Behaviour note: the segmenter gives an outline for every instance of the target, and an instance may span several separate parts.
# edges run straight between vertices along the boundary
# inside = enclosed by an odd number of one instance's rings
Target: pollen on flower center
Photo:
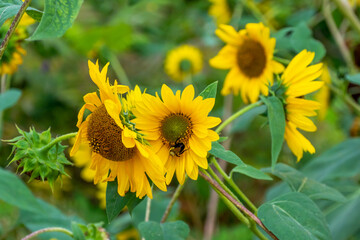
[[[87,137],[90,143],[92,150],[100,155],[105,158],[112,161],[125,161],[130,159],[134,156],[135,152],[135,148],[126,148],[122,141],[122,130],[111,117],[106,110],[105,105],[100,105],[89,117],[89,121],[87,133]]]
[[[161,133],[163,138],[167,143],[174,144],[178,139],[187,140],[192,132],[192,123],[190,118],[181,113],[174,113],[164,118],[161,122]]]
[[[251,77],[257,77],[261,75],[266,66],[266,56],[265,51],[262,45],[258,42],[250,39],[246,39],[240,46],[238,49],[237,54],[237,62],[240,69],[246,76]]]

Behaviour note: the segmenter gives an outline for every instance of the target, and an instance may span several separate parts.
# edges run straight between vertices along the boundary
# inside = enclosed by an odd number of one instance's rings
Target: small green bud
[[[93,223],[86,225],[81,224],[76,222],[72,222],[72,230],[74,235],[74,239],[79,239],[104,240],[108,240],[110,239],[109,235],[102,226],[103,225],[102,221],[101,223]]]
[[[72,165],[72,163],[67,160],[64,153],[66,147],[60,144],[60,141],[51,138],[50,128],[47,130],[41,133],[36,132],[34,128],[30,128],[30,132],[26,132],[17,127],[18,131],[20,135],[10,140],[5,140],[14,147],[9,157],[13,156],[9,164],[15,161],[18,165],[17,171],[21,171],[21,174],[26,174],[30,176],[29,182],[36,179],[44,181],[48,181],[52,189],[55,180],[63,175],[68,176],[64,170],[64,165]]]

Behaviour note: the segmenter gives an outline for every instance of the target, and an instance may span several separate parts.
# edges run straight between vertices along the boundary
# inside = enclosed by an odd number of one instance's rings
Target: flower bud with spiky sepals
[[[39,134],[34,128],[30,128],[30,132],[26,132],[17,127],[18,131],[20,135],[10,140],[4,140],[14,146],[9,157],[14,155],[9,164],[13,162],[17,162],[18,166],[17,170],[22,172],[19,174],[26,174],[30,176],[29,182],[35,179],[40,179],[43,181],[48,181],[53,190],[53,185],[56,179],[64,175],[68,176],[64,169],[64,165],[72,165],[72,163],[67,160],[64,153],[66,147],[61,144],[59,138],[52,139],[49,127],[49,129]]]

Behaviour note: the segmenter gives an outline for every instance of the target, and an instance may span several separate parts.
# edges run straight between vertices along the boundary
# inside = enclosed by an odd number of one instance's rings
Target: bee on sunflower
[[[92,150],[91,163],[90,168],[95,170],[94,183],[96,184],[101,181],[114,181],[116,177],[118,184],[118,192],[120,196],[123,196],[129,191],[136,193],[136,197],[141,198],[146,195],[152,199],[152,192],[148,178],[161,190],[166,191],[166,189],[163,164],[157,156],[146,143],[147,139],[138,133],[131,121],[132,112],[128,111],[132,107],[125,101],[126,106],[124,108],[123,97],[119,98],[119,94],[125,93],[129,90],[127,86],[117,85],[117,80],[112,87],[107,77],[108,63],[100,72],[98,63],[94,64],[89,61],[89,70],[91,78],[98,87],[100,92],[100,99],[96,92],[86,94],[84,97],[85,104],[79,112],[77,126],[79,129],[75,142],[70,154],[73,157],[78,150],[81,142],[87,142],[90,146]],[[86,108],[92,112],[83,122],[84,113]],[[140,97],[137,90],[127,94]]]
[[[275,38],[270,38],[270,30],[261,23],[248,23],[245,28],[237,32],[232,26],[222,24],[215,32],[218,37],[223,40],[226,44],[214,58],[210,59],[210,65],[215,68],[222,69],[230,69],[230,72],[226,76],[223,88],[221,92],[224,96],[232,93],[236,95],[241,94],[242,98],[245,103],[257,101],[261,92],[264,96],[268,96],[268,85],[273,83],[273,74],[282,72],[284,68],[283,65],[272,59],[276,42]]]
[[[200,96],[194,98],[194,88],[191,84],[185,88],[182,93],[178,90],[175,95],[170,88],[164,84],[161,89],[161,100],[158,94],[154,96],[147,94],[142,95],[144,100],[137,104],[134,113],[136,117],[134,122],[139,130],[146,136],[154,150],[164,163],[166,171],[166,184],[170,184],[175,172],[179,183],[183,185],[185,178],[185,173],[192,179],[196,180],[198,176],[198,166],[204,169],[208,169],[207,155],[213,141],[217,141],[219,137],[217,133],[210,129],[216,126],[221,122],[220,118],[208,116],[215,103],[215,98],[210,98],[204,99]]]
[[[194,75],[198,73],[202,70],[203,66],[202,54],[200,50],[194,46],[188,45],[182,45],[170,51],[167,55],[164,66],[166,72],[174,81],[181,82],[190,76]]]

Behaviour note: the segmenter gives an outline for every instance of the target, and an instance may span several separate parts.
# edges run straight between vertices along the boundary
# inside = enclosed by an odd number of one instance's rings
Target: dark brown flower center
[[[107,112],[105,106],[101,104],[89,117],[89,121],[88,126],[87,135],[90,145],[93,151],[99,154],[103,157],[109,160],[114,161],[125,161],[130,159],[134,156],[136,148],[126,148],[122,141],[122,130],[111,117]]]
[[[187,142],[187,141],[190,136],[192,132],[192,123],[190,117],[187,116],[182,113],[173,113],[163,119],[161,123],[161,134],[162,132],[163,141],[171,145],[175,144],[177,142]]]
[[[266,66],[266,56],[265,51],[262,45],[258,42],[250,39],[246,39],[240,46],[238,49],[237,56],[237,62],[240,69],[247,77],[259,77],[263,72]]]

